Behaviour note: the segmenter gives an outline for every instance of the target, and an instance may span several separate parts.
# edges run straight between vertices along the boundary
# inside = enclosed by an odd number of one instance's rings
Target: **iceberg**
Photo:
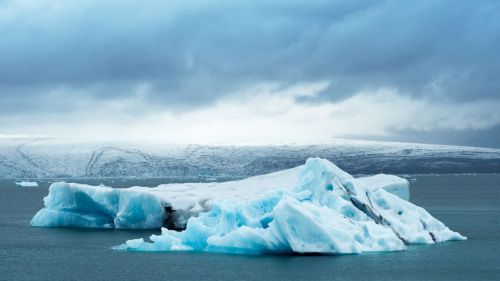
[[[51,184],[49,188],[49,194],[44,199],[45,208],[39,211],[34,217],[30,223],[34,226],[56,226],[79,227],[104,228],[147,229],[156,229],[161,227],[165,218],[164,208],[159,199],[150,193],[132,189],[115,189],[103,186],[92,186],[80,184],[73,184],[61,182]]]
[[[254,253],[306,253],[345,254],[375,251],[395,251],[404,250],[408,244],[429,244],[452,240],[462,240],[467,238],[450,229],[423,209],[409,202],[409,184],[407,180],[396,176],[380,174],[373,176],[355,178],[325,159],[311,158],[302,166],[278,172],[237,181],[218,183],[193,183],[161,185],[155,188],[135,187],[124,189],[65,183],[55,183],[50,186],[48,196],[44,198],[45,207],[36,214],[31,223],[35,226],[63,226],[121,228],[161,228],[161,235],[151,235],[149,242],[141,238],[128,241],[114,248],[119,250],[140,251],[204,251],[247,254]]]
[[[22,181],[20,182],[15,182],[16,186],[21,187],[38,187],[38,183],[36,182]]]

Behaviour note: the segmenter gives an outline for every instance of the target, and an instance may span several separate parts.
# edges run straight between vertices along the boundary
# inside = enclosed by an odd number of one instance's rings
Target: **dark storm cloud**
[[[278,82],[288,86],[295,83],[325,80],[332,83],[319,97],[304,97],[307,102],[333,101],[348,97],[359,91],[392,88],[403,94],[455,102],[500,98],[500,55],[500,1],[437,1],[433,0],[403,1],[279,1],[273,1],[91,1],[0,1],[0,114],[48,113],[57,107],[61,112],[75,110],[88,104],[137,96],[140,87],[146,85],[147,93],[140,97],[152,107],[185,108],[211,103],[221,97],[263,82]]]
[[[101,3],[100,1],[76,4],[67,2],[40,1],[30,6],[7,1],[1,7],[4,11],[0,34],[3,42],[0,46],[0,81],[2,86],[34,86],[33,90],[25,93],[36,92],[37,87],[63,84],[83,88],[93,84],[137,83],[150,82],[160,95],[177,102],[183,94],[189,98],[215,94],[234,84],[238,85],[262,80],[282,78],[277,70],[288,64],[296,66],[293,58],[299,52],[289,49],[302,37],[307,28],[337,20],[365,5],[356,3],[333,5],[325,2],[314,8],[297,4],[274,3],[238,4],[227,2],[166,3],[161,1],[151,1],[131,2],[124,5],[122,1]],[[106,95],[124,95],[124,93],[109,91]]]

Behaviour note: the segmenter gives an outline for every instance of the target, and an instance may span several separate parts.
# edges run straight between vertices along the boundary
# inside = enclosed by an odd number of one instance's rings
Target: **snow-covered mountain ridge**
[[[334,162],[340,167],[354,174],[393,173],[402,174],[411,173],[500,173],[500,149],[403,143],[339,140],[335,140],[322,144],[227,145],[179,145],[150,142],[129,142],[89,141],[69,139],[41,138],[0,138],[0,178],[75,178],[132,177],[186,179],[235,179],[282,170],[298,166],[308,158],[319,156]]]

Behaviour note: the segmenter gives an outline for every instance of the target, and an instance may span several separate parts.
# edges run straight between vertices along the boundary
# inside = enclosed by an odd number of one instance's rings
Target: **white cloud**
[[[154,139],[172,143],[243,143],[306,142],[326,140],[335,137],[350,136],[370,137],[390,136],[395,132],[407,129],[424,132],[431,132],[435,130],[451,130],[486,129],[500,124],[500,100],[478,101],[463,103],[446,103],[420,97],[412,97],[401,94],[396,89],[382,89],[375,91],[360,92],[344,100],[336,102],[306,103],[299,101],[301,97],[316,97],[329,87],[329,81],[320,81],[313,83],[302,83],[290,86],[284,86],[279,83],[268,83],[259,85],[223,98],[211,105],[180,112],[171,110],[166,107],[151,107],[147,101],[150,88],[148,84],[138,85],[130,97],[105,100],[85,99],[72,110],[59,115],[57,108],[49,121],[31,115],[12,120],[12,124],[23,124],[12,127],[4,133],[100,138]],[[64,89],[50,92],[54,96],[64,99]]]
[[[396,90],[386,89],[369,92],[361,92],[340,102],[306,103],[298,102],[296,97],[317,95],[329,85],[327,82],[305,83],[283,88],[278,84],[264,84],[222,99],[213,105],[184,112],[157,111],[141,115],[134,114],[128,115],[127,110],[141,105],[141,100],[147,93],[147,85],[137,88],[137,95],[130,99],[109,101],[91,110],[74,111],[66,120],[61,120],[55,125],[41,127],[28,125],[25,129],[31,133],[69,136],[115,138],[133,138],[156,139],[177,143],[209,143],[220,142],[241,143],[304,142],[344,136],[386,136],[397,130],[411,129],[419,131],[430,131],[442,129],[460,130],[488,128],[500,124],[500,100],[480,101],[465,103],[440,103],[422,98],[414,98],[399,94]]]

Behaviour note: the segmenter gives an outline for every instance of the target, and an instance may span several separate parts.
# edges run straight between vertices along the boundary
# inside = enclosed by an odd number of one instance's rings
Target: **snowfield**
[[[222,181],[246,178],[292,168],[303,164],[308,158],[320,156],[334,162],[343,169],[353,174],[367,174],[390,173],[394,174],[425,173],[500,173],[500,149],[403,143],[376,142],[371,141],[332,140],[323,144],[286,144],[264,145],[182,145],[148,142],[101,142],[70,139],[40,138],[36,139],[22,138],[0,138],[0,178],[11,179],[23,179],[136,178],[164,178],[183,181],[204,181],[212,179]]]
[[[374,176],[354,178],[327,160],[318,158],[309,158],[305,164],[295,168],[242,180],[219,183],[193,183],[161,185],[155,188],[137,187],[118,189],[102,186],[93,186],[60,182],[51,185],[48,196],[44,198],[45,207],[36,214],[31,222],[32,226],[62,226],[120,228],[162,228],[162,235],[152,235],[149,242],[141,238],[127,241],[114,249],[137,251],[208,251],[234,253],[360,253],[368,251],[387,251],[404,250],[406,244],[429,244],[451,240],[462,240],[466,238],[448,228],[423,209],[409,202],[409,184],[407,180],[391,175],[379,174]]]

